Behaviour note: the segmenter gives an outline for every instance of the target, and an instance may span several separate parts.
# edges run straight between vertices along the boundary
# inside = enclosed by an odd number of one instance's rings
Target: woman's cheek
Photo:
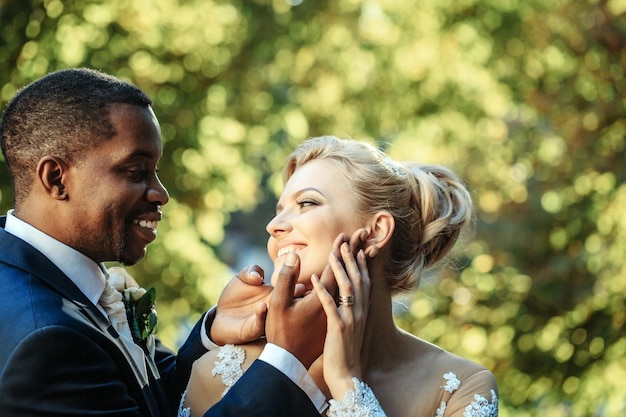
[[[270,279],[270,282],[272,286],[276,286],[276,282],[277,283],[279,269],[275,266]]]

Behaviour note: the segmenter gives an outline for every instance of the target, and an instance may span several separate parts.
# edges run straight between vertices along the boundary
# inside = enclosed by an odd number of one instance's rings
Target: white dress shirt
[[[284,374],[303,390],[309,397],[321,415],[328,406],[325,396],[319,389],[302,363],[288,351],[277,345],[267,343],[260,355],[259,359],[264,361],[275,367]]]

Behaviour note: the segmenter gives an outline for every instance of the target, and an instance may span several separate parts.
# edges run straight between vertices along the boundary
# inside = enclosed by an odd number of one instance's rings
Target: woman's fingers
[[[359,249],[363,249],[363,244],[368,234],[367,229],[361,228],[353,233],[349,240],[350,249],[353,254],[357,253]]]
[[[335,302],[333,298],[320,281],[318,277],[314,274],[311,279],[315,292],[319,299],[326,314],[327,318],[328,326],[334,321],[340,320]]]
[[[340,246],[339,251],[340,259],[334,252],[329,255],[329,263],[333,271],[339,290],[339,297],[353,296],[352,279],[348,275],[350,271],[354,272],[354,264],[350,268],[345,262],[351,262],[350,258],[352,257],[349,251],[348,243],[343,242]]]
[[[316,276],[312,278],[314,289],[322,304],[327,317],[327,332],[324,349],[324,376],[332,395],[342,399],[348,390],[353,388],[352,381],[352,376],[360,378],[361,374],[360,365],[360,354],[363,336],[364,321],[369,303],[369,277],[366,258],[361,247],[365,231],[354,233],[349,240],[346,235],[340,235],[335,241],[329,257],[329,265],[337,285],[339,305],[337,306],[333,298],[320,283]]]

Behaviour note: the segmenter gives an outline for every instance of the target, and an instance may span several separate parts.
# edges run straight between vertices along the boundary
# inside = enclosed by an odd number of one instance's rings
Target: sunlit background
[[[190,322],[215,303],[222,288],[236,270],[250,263],[266,264],[265,229],[281,187],[280,168],[285,156],[306,137],[325,134],[369,140],[380,145],[397,159],[448,164],[469,183],[477,209],[475,234],[457,248],[451,265],[424,278],[421,290],[398,301],[397,319],[400,326],[453,352],[479,362],[493,370],[499,382],[501,416],[622,416],[626,414],[626,308],[626,202],[624,137],[626,130],[626,0],[258,0],[224,1],[198,0],[136,0],[68,1],[0,0],[0,103],[3,108],[19,87],[53,70],[78,66],[97,68],[135,83],[155,99],[155,110],[162,124],[165,151],[159,171],[171,195],[157,238],[144,261],[130,270],[143,285],[157,287],[161,339],[176,349]],[[5,167],[0,172],[0,211],[11,208],[12,195]]]

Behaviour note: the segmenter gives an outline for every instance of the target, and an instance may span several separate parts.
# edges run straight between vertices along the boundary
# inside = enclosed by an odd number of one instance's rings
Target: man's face
[[[168,194],[157,176],[157,164],[162,153],[162,147],[159,124],[151,108],[127,104],[114,104],[109,107],[111,121],[117,135],[84,154],[76,156],[76,162],[70,168],[68,174],[68,200],[71,212],[69,239],[65,243],[97,262],[118,261],[130,265],[144,257],[147,245],[156,238],[158,221],[162,218],[161,206],[168,202]]]

